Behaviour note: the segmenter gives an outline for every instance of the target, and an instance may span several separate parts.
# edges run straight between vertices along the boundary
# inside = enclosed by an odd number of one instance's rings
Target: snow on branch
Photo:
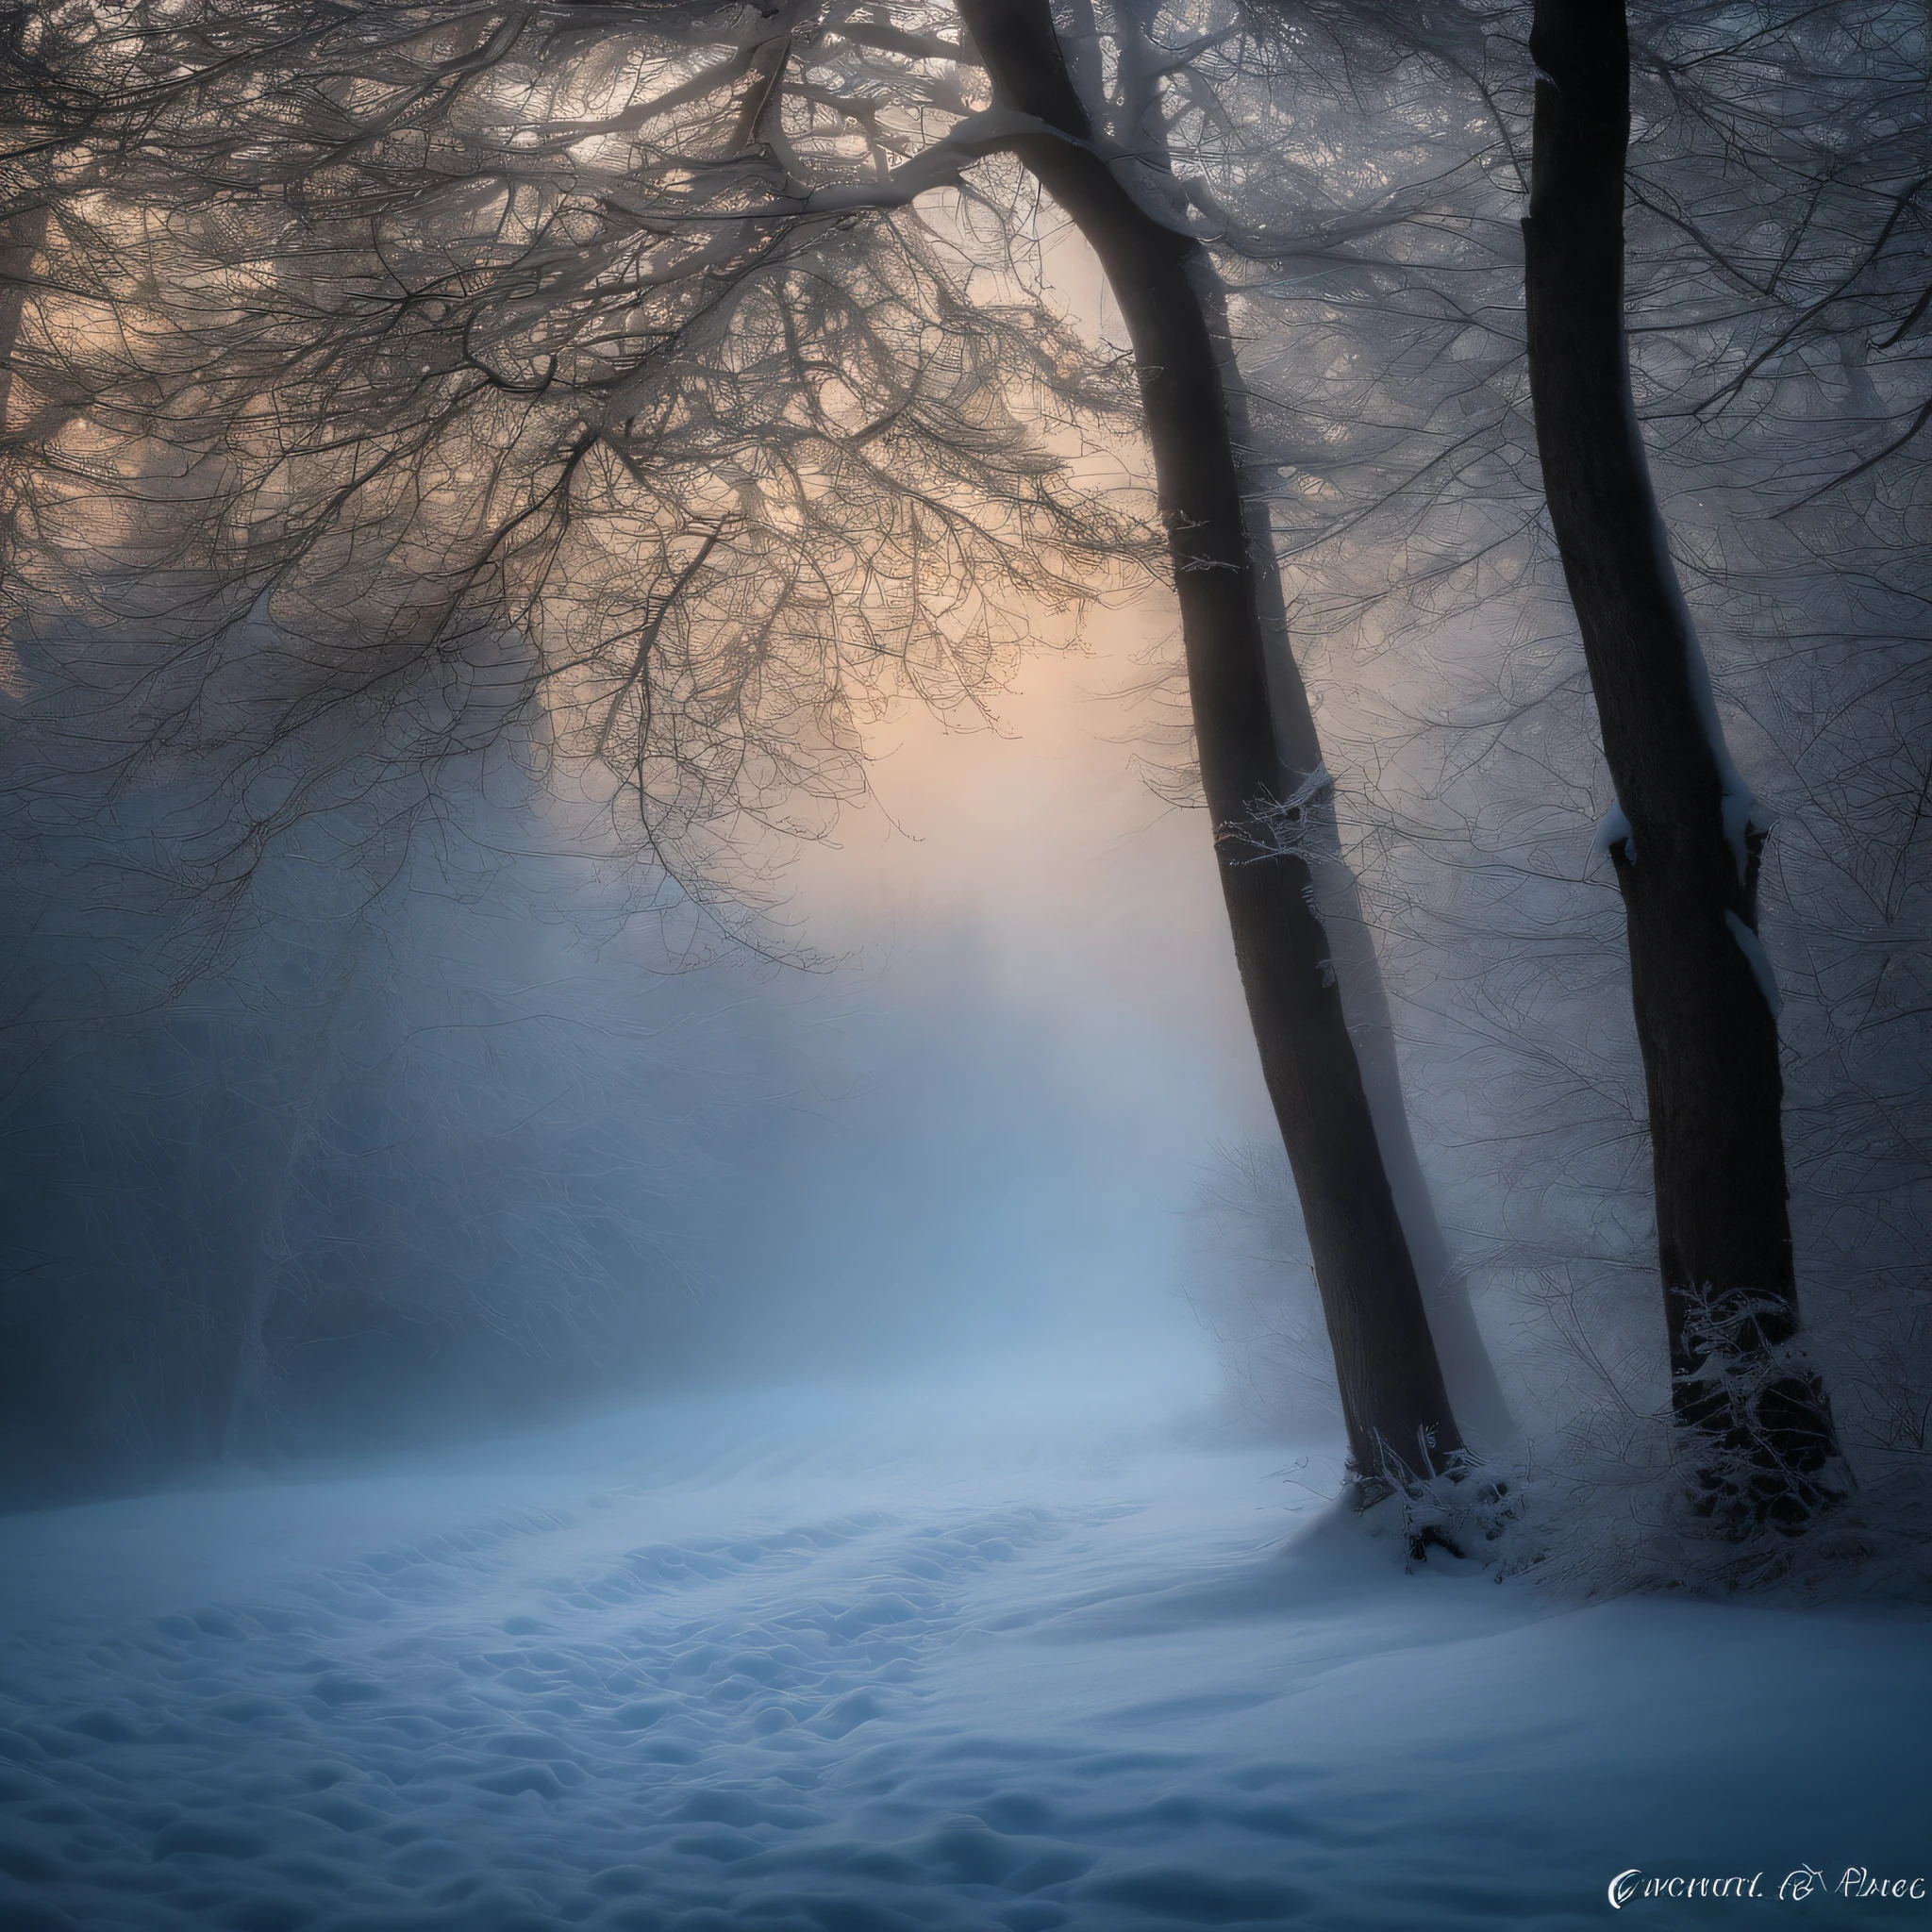
[[[1223,827],[1216,843],[1246,852],[1237,863],[1252,863],[1286,857],[1299,858],[1311,866],[1332,854],[1333,835],[1321,808],[1332,802],[1336,784],[1324,766],[1317,766],[1280,798],[1261,796],[1249,802],[1245,819]]]

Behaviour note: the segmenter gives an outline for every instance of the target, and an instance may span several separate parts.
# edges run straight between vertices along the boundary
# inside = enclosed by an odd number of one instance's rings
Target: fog
[[[1241,1352],[1202,1310],[1202,1200],[1227,1192],[1230,1152],[1274,1137],[1180,716],[1174,597],[1142,577],[1098,604],[1025,610],[1005,677],[940,712],[905,696],[877,707],[857,740],[863,793],[732,848],[715,902],[633,856],[593,795],[532,783],[529,738],[497,708],[514,643],[475,650],[450,729],[465,748],[421,775],[387,748],[325,739],[271,795],[316,794],[285,821],[246,792],[222,752],[125,782],[125,699],[75,696],[62,642],[19,647],[8,867],[15,885],[7,1042],[16,1262],[0,1289],[16,1341],[6,1494],[27,1504],[565,1418],[658,1391],[792,1386],[841,1411],[915,1386],[1032,1407],[1143,1405],[1210,1428],[1331,1427],[1320,1338],[1298,1403],[1242,1394]],[[1104,349],[1121,327],[1091,254],[1061,230],[1045,246],[1046,289],[1090,342]],[[1259,1265],[1307,1271],[1295,1229]],[[142,650],[80,640],[78,661]],[[1209,1228],[1208,1250],[1254,1247]]]
[[[803,854],[787,910],[798,939],[845,964],[825,994],[844,1007],[813,1050],[841,1088],[790,1131],[774,1191],[789,1205],[773,1227],[801,1296],[857,1360],[898,1348],[1019,1361],[1052,1355],[1074,1376],[1104,1377],[1121,1357],[1164,1357],[1184,1384],[1198,1369],[1202,1344],[1180,1288],[1179,1216],[1201,1183],[1214,1141],[1256,1129],[1267,1118],[1200,816],[1162,806],[1134,769],[1133,711],[1109,693],[1127,683],[1157,610],[1101,615],[1092,652],[1035,660],[1018,691],[997,702],[998,729],[950,733],[911,716],[879,733],[875,804],[841,826],[835,845]],[[815,1350],[817,1318],[777,1312],[787,1349]]]
[[[331,844],[311,835],[245,885],[237,945],[197,978],[158,976],[134,911],[117,970],[93,947],[97,1011],[59,1006],[138,832],[111,815],[70,835],[66,873],[20,867],[36,897],[15,951],[14,1171],[32,1191],[17,1211],[15,1491],[25,1499],[525,1419],[644,1389],[783,1379],[895,1386],[979,1375],[1091,1393],[1124,1379],[1200,1407],[1215,1398],[1209,1341],[1185,1298],[1185,1213],[1222,1142],[1266,1120],[1199,813],[1172,808],[1147,789],[1141,712],[1125,697],[1170,617],[1152,597],[1091,614],[1083,639],[1047,612],[1042,648],[977,728],[952,728],[902,706],[867,741],[874,795],[819,841],[786,845],[751,941],[712,938],[696,964],[666,952],[665,924],[596,873],[554,857],[535,808],[449,797],[375,898],[317,876]],[[51,1304],[38,1291],[58,1269],[72,1282]],[[172,908],[144,916],[164,938],[179,924]],[[95,1311],[76,1338],[73,1297]]]
[[[1269,0],[825,0],[825,5],[252,0],[105,9],[57,0],[0,19],[0,1932],[1041,1932],[1569,1930],[1607,1911],[1867,1923],[1924,1908],[1932,1526],[1932,803],[1924,10],[1879,0],[1378,8]]]

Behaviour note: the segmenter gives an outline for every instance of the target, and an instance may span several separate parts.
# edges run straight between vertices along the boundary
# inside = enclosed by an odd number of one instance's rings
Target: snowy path
[[[37,1928],[666,1928],[790,1932],[1298,1924],[1370,1928],[1603,1924],[1610,1874],[1843,1869],[1932,1874],[1924,1727],[1932,1701],[1932,1650],[1921,1620],[1635,1601],[1565,1612],[1472,1575],[1403,1575],[1389,1551],[1332,1538],[1285,1550],[1304,1493],[1274,1479],[1281,1456],[1193,1451],[1088,1417],[1043,1435],[1021,1407],[970,1428],[911,1402],[860,1428],[779,1399],[685,1407],[388,1470],[138,1500],[1,1521],[0,1927]],[[1932,1904],[1846,1905],[1818,1896],[1804,1906],[1632,1904],[1644,1922],[1930,1923]]]

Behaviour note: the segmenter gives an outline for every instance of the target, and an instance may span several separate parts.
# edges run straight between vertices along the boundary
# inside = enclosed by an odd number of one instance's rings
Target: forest
[[[1924,1617],[1932,1584],[1932,14],[1895,0],[20,0],[0,7],[0,1912],[8,1927],[766,1928],[1550,1925],[1698,1900],[1848,1924],[1924,1896]]]

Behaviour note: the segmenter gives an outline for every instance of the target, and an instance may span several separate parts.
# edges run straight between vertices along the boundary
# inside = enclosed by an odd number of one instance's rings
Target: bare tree
[[[34,675],[63,696],[66,738],[104,761],[142,719],[135,763],[164,771],[192,755],[234,810],[199,858],[217,876],[244,880],[264,840],[397,771],[421,775],[518,720],[563,784],[625,804],[611,828],[700,898],[737,829],[800,824],[799,800],[834,801],[863,780],[856,728],[869,708],[908,689],[942,708],[973,704],[1019,642],[1026,604],[1076,597],[1138,547],[1137,525],[1074,477],[1035,425],[1123,427],[1125,376],[1031,299],[1016,157],[1093,241],[1129,320],[1185,627],[1217,853],[1266,1068],[1305,1197],[1357,1465],[1371,1482],[1461,1447],[1337,975],[1351,964],[1308,891],[1333,842],[1321,752],[1284,630],[1239,447],[1241,391],[1213,278],[1145,115],[1106,154],[1044,6],[964,8],[993,98],[946,9],[861,6],[494,8],[428,0],[405,8],[139,8],[75,58],[97,87],[85,136],[40,166],[58,201],[32,360]],[[1443,1283],[1462,1370],[1488,1374],[1457,1288]],[[1187,67],[1172,54],[1123,86],[1135,113]],[[1131,63],[1148,42],[1131,8],[1113,38]],[[1425,1224],[1411,1157],[1406,1213]]]
[[[967,708],[1014,662],[1029,606],[1065,604],[1133,552],[1136,530],[1038,444],[1040,416],[1106,421],[1124,398],[1019,287],[1005,239],[958,201],[930,220],[869,218],[956,175],[963,157],[942,150],[902,184],[877,181],[933,115],[958,117],[944,46],[902,60],[893,112],[880,116],[867,11],[817,20],[794,50],[799,16],[665,3],[571,14],[433,1],[410,8],[143,8],[78,40],[68,79],[96,89],[83,134],[21,164],[30,189],[58,201],[33,326],[21,431],[35,460],[25,514],[42,574],[18,589],[41,689],[64,686],[65,732],[108,758],[137,714],[152,767],[224,744],[232,840],[201,869],[242,877],[265,837],[387,772],[426,773],[509,726],[608,802],[616,843],[645,852],[689,898],[712,899],[716,869],[763,829],[794,830],[864,784],[857,730],[870,711],[908,688],[944,711]]]

